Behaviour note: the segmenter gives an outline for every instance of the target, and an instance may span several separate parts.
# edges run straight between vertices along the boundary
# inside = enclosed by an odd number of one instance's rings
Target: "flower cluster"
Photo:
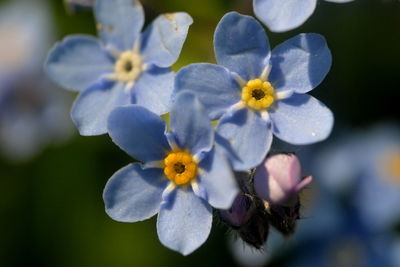
[[[264,29],[256,19],[234,12],[226,13],[217,26],[214,38],[214,48],[218,65],[206,63],[192,64],[183,68],[176,74],[169,68],[178,58],[192,21],[191,17],[184,12],[160,15],[141,33],[144,22],[143,8],[138,0],[97,0],[93,7],[100,39],[81,35],[70,36],[55,45],[49,53],[45,67],[48,74],[54,81],[66,89],[80,92],[71,110],[72,119],[82,135],[98,135],[108,133],[113,141],[137,161],[116,172],[107,183],[103,196],[108,216],[120,222],[135,222],[147,219],[157,214],[157,233],[162,244],[185,255],[192,252],[205,242],[211,230],[213,208],[218,209],[221,219],[234,228],[240,228],[241,237],[256,247],[262,247],[268,233],[269,223],[286,235],[292,233],[299,214],[298,192],[311,181],[311,177],[301,178],[299,161],[294,155],[280,154],[266,158],[270,150],[273,135],[291,144],[304,145],[322,141],[329,135],[333,124],[333,115],[326,106],[307,93],[319,85],[328,73],[331,65],[331,54],[324,38],[315,33],[298,35],[271,50]],[[160,115],[170,113],[166,123]],[[214,129],[212,120],[218,121]]]

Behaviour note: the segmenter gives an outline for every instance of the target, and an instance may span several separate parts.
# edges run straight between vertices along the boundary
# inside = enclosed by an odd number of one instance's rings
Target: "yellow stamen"
[[[198,170],[197,164],[195,160],[191,154],[185,151],[177,151],[173,152],[170,152],[164,160],[165,167],[164,169],[164,173],[168,179],[172,181],[177,185],[184,185],[188,184],[193,180],[194,180],[197,175],[197,168]]]
[[[124,51],[119,57],[114,66],[114,72],[113,76],[115,80],[118,80],[122,82],[134,82],[139,76],[143,70],[143,66],[142,58],[140,54],[134,51]]]
[[[394,152],[390,153],[383,158],[383,168],[392,181],[399,182],[400,184],[400,151],[392,151]]]
[[[248,81],[246,85],[242,88],[242,92],[241,97],[243,102],[249,107],[258,111],[267,109],[272,106],[275,100],[274,97],[274,89],[270,82],[266,81],[262,81],[261,79],[255,79]]]

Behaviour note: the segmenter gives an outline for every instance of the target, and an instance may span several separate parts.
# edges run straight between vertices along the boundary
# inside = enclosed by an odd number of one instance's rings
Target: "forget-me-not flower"
[[[336,140],[330,144],[325,145],[320,149],[313,153],[315,159],[311,167],[321,183],[328,190],[337,195],[344,196],[350,199],[358,209],[363,220],[367,221],[369,227],[375,231],[387,231],[391,229],[400,222],[400,130],[397,124],[384,123],[362,131],[346,130],[346,134]]]
[[[321,83],[331,66],[331,55],[324,38],[317,34],[301,34],[292,38],[270,51],[268,40],[263,28],[254,18],[231,12],[224,16],[218,25],[215,33],[214,44],[216,58],[219,65],[204,63],[190,65],[181,69],[178,73],[176,79],[175,90],[180,91],[188,90],[194,92],[203,104],[212,119],[220,119],[216,129],[219,135],[229,142],[234,152],[233,165],[236,170],[245,170],[256,166],[262,162],[270,147],[272,140],[272,132],[281,139],[292,144],[308,144],[324,140],[329,134],[333,124],[333,116],[331,112],[325,105],[306,93]]]
[[[255,15],[273,32],[282,32],[291,30],[301,25],[311,16],[315,9],[317,4],[317,0],[253,0],[253,7]],[[344,3],[354,1],[352,0],[326,0],[324,1],[339,3]]]
[[[381,124],[369,130],[360,143],[360,154],[357,155],[353,154],[354,161],[358,161],[360,167],[361,177],[359,177],[359,183],[355,201],[360,210],[363,219],[369,223],[369,226],[375,230],[390,230],[400,222],[400,129],[398,125],[394,124]]]
[[[183,93],[178,96],[172,108],[170,116],[170,132],[166,133],[166,124],[160,117],[144,108],[137,105],[116,108],[110,115],[108,122],[109,133],[114,142],[134,158],[139,160],[144,164],[134,163],[129,165],[116,172],[108,182],[105,188],[103,196],[107,213],[115,220],[125,222],[134,222],[144,220],[153,216],[158,213],[157,230],[160,241],[167,247],[186,255],[198,248],[207,238],[210,232],[212,221],[212,207],[223,209],[229,209],[239,191],[229,164],[223,153],[214,147],[214,131],[210,120],[197,99],[191,93]]]
[[[107,133],[107,116],[115,107],[133,103],[143,106],[158,114],[163,114],[169,111],[170,97],[173,86],[174,74],[169,67],[177,60],[192,20],[188,13],[173,13],[161,15],[142,33],[140,32],[144,23],[144,11],[138,0],[96,0],[94,9],[100,40],[93,37],[81,35],[69,36],[59,43],[50,51],[46,65],[47,72],[50,77],[64,88],[75,91],[81,91],[72,109],[72,118],[82,135],[95,135]]]
[[[300,220],[298,226],[297,231],[291,241],[293,250],[296,256],[294,261],[291,258],[286,266],[364,266],[368,267],[379,266],[396,266],[390,257],[394,244],[395,246],[393,235],[386,235],[376,234],[369,226],[369,221],[364,220],[360,215],[358,207],[354,205],[346,199],[337,198],[318,184],[318,179],[315,179],[315,184],[314,193],[307,195],[307,200],[308,206],[303,214],[304,220]]]
[[[56,90],[46,78],[42,70],[42,65],[47,50],[50,46],[54,36],[53,21],[45,0],[14,0],[0,5],[0,155],[12,161],[22,161],[30,159],[40,151],[46,144],[63,141],[71,135],[73,128],[68,115],[70,100],[63,92]]]

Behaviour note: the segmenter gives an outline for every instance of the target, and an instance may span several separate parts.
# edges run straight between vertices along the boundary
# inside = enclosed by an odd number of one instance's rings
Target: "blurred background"
[[[303,26],[290,32],[277,34],[267,31],[272,47],[301,32],[316,32],[325,35],[333,55],[333,66],[325,81],[311,93],[332,109],[336,119],[332,135],[326,142],[306,147],[293,147],[280,143],[274,144],[275,149],[298,153],[303,165],[304,175],[314,175],[313,185],[302,193],[302,217],[296,234],[287,241],[272,230],[265,250],[260,252],[248,248],[236,241],[221,223],[216,223],[207,242],[190,256],[184,257],[163,247],[158,240],[155,228],[155,219],[133,224],[115,222],[105,214],[101,191],[109,177],[132,159],[112,143],[108,136],[80,137],[69,119],[69,110],[75,95],[65,91],[46,79],[41,68],[48,50],[54,43],[69,34],[83,33],[95,35],[95,24],[91,10],[68,5],[61,0],[0,0],[0,266],[188,266],[264,266],[400,266],[400,123],[399,110],[400,88],[400,2],[393,0],[357,0],[343,5],[320,1],[314,14]],[[181,11],[189,12],[194,20],[180,58],[173,68],[177,70],[187,64],[197,62],[215,62],[212,43],[214,29],[220,19],[226,12],[233,10],[252,15],[252,0],[141,0],[145,10],[147,23],[161,13]]]

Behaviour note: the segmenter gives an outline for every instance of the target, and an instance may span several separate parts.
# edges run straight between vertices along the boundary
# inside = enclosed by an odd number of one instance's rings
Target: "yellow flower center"
[[[246,85],[242,89],[242,101],[249,107],[253,109],[258,110],[268,109],[275,101],[274,96],[274,89],[270,82],[266,81],[263,82],[261,79],[255,79],[248,81]]]
[[[139,53],[132,51],[124,51],[119,57],[114,66],[114,71],[115,71],[114,75],[115,79],[124,82],[134,82],[138,77],[141,73],[143,69],[143,64],[141,55]]]
[[[190,183],[197,175],[197,164],[195,160],[191,154],[187,152],[183,151],[179,151],[177,152],[173,152],[169,153],[167,157],[164,160],[165,167],[164,168],[164,173],[168,179],[172,181],[177,185],[184,185]]]
[[[392,181],[399,182],[400,184],[400,151],[394,151],[394,153],[390,153],[390,155],[386,155],[383,160],[383,168],[388,176],[390,177]]]

